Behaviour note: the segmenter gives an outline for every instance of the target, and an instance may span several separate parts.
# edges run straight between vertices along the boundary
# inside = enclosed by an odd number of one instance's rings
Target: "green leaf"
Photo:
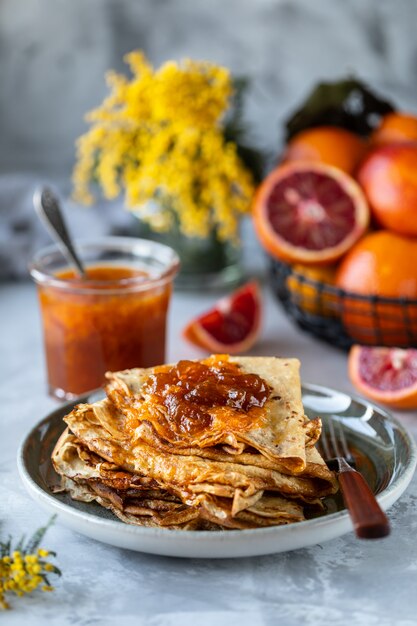
[[[24,544],[26,536],[27,535],[23,535],[20,539],[16,545],[14,549],[17,551],[22,551],[23,549]]]
[[[264,174],[265,162],[265,155],[259,150],[248,145],[248,129],[244,121],[244,101],[246,93],[250,85],[249,79],[243,76],[233,77],[233,86],[234,92],[231,101],[230,109],[224,123],[224,133],[225,141],[236,143],[238,155],[244,164],[251,172],[256,183],[260,182]]]
[[[305,129],[323,125],[342,127],[364,137],[368,136],[379,123],[381,117],[396,109],[392,103],[376,94],[369,86],[355,78],[350,78],[334,82],[320,83],[314,88],[300,108],[285,122],[287,142],[296,134]]]
[[[245,94],[249,86],[249,79],[246,77],[233,77],[233,94],[231,101],[229,112],[225,120],[224,130],[225,138],[236,143],[244,140],[247,130],[243,120],[244,114],[244,100]]]
[[[10,555],[11,547],[11,536],[9,536],[8,540],[5,542],[0,542],[0,558],[4,556],[6,556]]]
[[[255,183],[260,183],[263,178],[265,171],[265,163],[266,159],[264,154],[258,150],[239,143],[237,143],[237,152],[240,158],[245,165],[251,172],[253,176]]]
[[[34,552],[39,546],[48,529],[54,522],[56,518],[56,515],[53,515],[45,526],[38,529],[32,536],[29,540],[24,550],[25,554],[30,554]]]
[[[52,573],[53,573],[59,576],[62,576],[62,572],[57,566],[53,565],[53,568]]]

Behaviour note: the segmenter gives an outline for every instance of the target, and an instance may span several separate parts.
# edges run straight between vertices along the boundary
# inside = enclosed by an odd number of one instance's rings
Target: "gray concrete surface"
[[[57,561],[64,573],[53,594],[39,594],[14,601],[14,610],[2,616],[6,625],[58,626],[219,626],[324,626],[414,626],[416,622],[417,549],[416,534],[417,477],[409,489],[390,511],[392,534],[387,540],[361,543],[351,535],[303,550],[266,557],[219,561],[172,559],[129,552],[98,543],[68,530],[57,521],[43,543],[58,553]],[[15,460],[18,443],[32,426],[56,405],[46,396],[40,331],[34,287],[29,284],[0,286],[0,530],[2,534],[30,532],[45,522],[49,516],[30,500],[18,478]],[[289,323],[266,292],[265,322],[262,336],[253,354],[274,354],[299,357],[302,362],[303,380],[332,386],[348,392],[353,391],[347,379],[345,355],[302,334]],[[213,297],[175,294],[171,315],[169,342],[169,359],[194,358],[200,354],[180,340],[180,331],[186,320],[212,302]],[[417,435],[416,414],[405,413],[397,417]]]

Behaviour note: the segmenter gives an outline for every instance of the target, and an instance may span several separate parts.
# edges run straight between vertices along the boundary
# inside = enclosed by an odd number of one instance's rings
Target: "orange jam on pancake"
[[[142,389],[145,400],[140,409],[140,419],[147,419],[153,423],[159,433],[171,442],[179,438],[186,439],[200,435],[205,431],[233,428],[235,430],[247,431],[262,423],[262,409],[270,395],[271,387],[257,374],[243,372],[237,364],[229,361],[226,356],[210,358],[200,362],[185,360],[179,361],[175,366],[160,366],[146,381]]]
[[[44,329],[49,384],[51,388],[77,394],[99,387],[103,383],[105,371],[114,371],[135,367],[151,367],[165,361],[165,339],[166,317],[171,289],[170,284],[154,284],[147,273],[132,266],[106,264],[87,267],[87,280],[76,277],[71,269],[59,272],[53,277],[59,280],[39,287],[39,293]]]

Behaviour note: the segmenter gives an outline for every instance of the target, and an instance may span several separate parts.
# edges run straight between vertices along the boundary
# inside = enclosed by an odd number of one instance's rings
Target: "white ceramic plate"
[[[94,539],[119,547],[160,555],[194,558],[223,558],[256,556],[294,550],[333,539],[351,531],[352,525],[348,514],[337,498],[328,499],[327,514],[306,521],[287,525],[259,529],[232,531],[183,531],[140,527],[126,524],[115,518],[112,513],[93,503],[89,504],[72,501],[67,494],[52,494],[50,486],[59,482],[50,460],[51,450],[65,426],[62,418],[76,403],[88,400],[84,397],[58,408],[31,430],[20,447],[18,455],[19,473],[28,492],[44,509],[59,515],[59,521],[76,531]],[[349,443],[359,453],[358,467],[366,477],[385,511],[399,498],[409,484],[415,470],[417,458],[416,446],[411,436],[390,414],[362,399],[353,397],[321,386],[305,384],[303,388],[303,401],[306,412],[311,417],[319,415],[324,419],[336,420],[342,425]]]

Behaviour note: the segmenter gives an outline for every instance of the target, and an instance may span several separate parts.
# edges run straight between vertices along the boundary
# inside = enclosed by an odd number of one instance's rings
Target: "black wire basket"
[[[336,346],[346,350],[353,344],[406,347],[417,347],[417,299],[395,298],[361,295],[347,292],[337,287],[321,282],[299,272],[295,267],[276,260],[271,260],[271,281],[273,290],[286,312],[300,328]]]

